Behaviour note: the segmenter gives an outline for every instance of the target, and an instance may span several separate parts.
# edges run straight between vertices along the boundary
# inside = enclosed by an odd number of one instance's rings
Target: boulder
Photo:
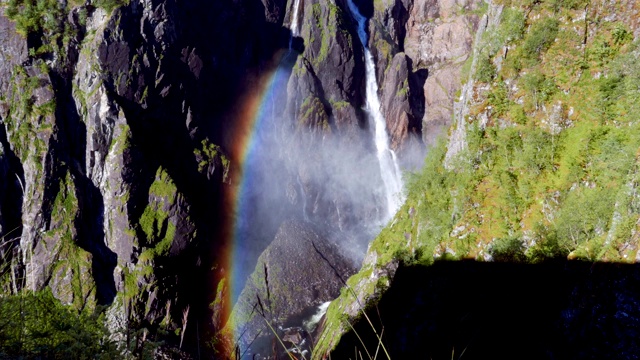
[[[284,327],[301,326],[304,315],[320,305],[337,297],[347,278],[355,272],[354,264],[347,258],[343,256],[338,245],[321,236],[307,223],[289,220],[283,223],[273,241],[260,257],[254,271],[243,289],[233,310],[230,321],[227,326],[237,326],[234,330],[237,337],[237,343],[243,350],[258,338],[265,336],[272,339],[274,330]],[[254,346],[247,353],[255,354],[265,350]],[[296,338],[295,333],[290,333],[287,338]]]

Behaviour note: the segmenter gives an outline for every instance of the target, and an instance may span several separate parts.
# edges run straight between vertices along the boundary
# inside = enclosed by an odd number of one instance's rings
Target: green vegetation
[[[78,310],[71,306],[64,305],[57,300],[49,289],[36,292],[25,292],[0,298],[0,358],[5,359],[148,359],[155,359],[157,349],[160,343],[147,338],[148,330],[141,327],[135,329],[131,323],[121,324],[112,333],[107,326],[107,316],[103,308]]]
[[[228,180],[230,165],[230,160],[224,152],[221,147],[210,142],[209,139],[204,139],[201,143],[202,148],[194,150],[194,154],[198,163],[198,171],[201,173],[206,174],[210,168],[216,169],[217,167],[221,167],[224,183]]]
[[[49,274],[60,280],[60,284],[52,287],[58,298],[79,310],[88,309],[95,309],[95,284],[90,274],[91,270],[91,254],[81,248],[75,243],[74,224],[78,215],[78,201],[75,194],[76,189],[69,173],[67,173],[65,178],[60,180],[58,191],[53,204],[51,216],[52,228],[43,234],[42,241],[47,244],[52,243],[55,247],[55,260],[52,264]]]
[[[68,16],[72,9],[82,7],[78,12],[79,26],[85,26],[87,17],[87,11],[80,0],[72,0],[68,2],[63,2],[56,0],[3,0],[0,6],[6,7],[5,13],[8,18],[15,22],[17,32],[24,36],[36,34],[40,41],[38,48],[29,48],[29,56],[39,58],[49,53],[54,52],[64,60],[67,55],[67,51],[72,39],[77,38],[79,29],[67,20]],[[103,8],[110,14],[115,8],[128,4],[130,0],[94,0],[92,6]]]
[[[313,59],[313,63],[316,68],[325,61],[329,54],[330,48],[335,40],[335,36],[341,36],[350,46],[353,42],[351,34],[345,29],[349,28],[345,25],[351,21],[346,19],[342,9],[336,5],[327,2],[325,3],[319,3],[312,5],[312,14],[314,21],[314,25],[320,33],[321,42],[319,52]],[[328,8],[328,15],[323,14],[324,7]],[[329,19],[327,23],[324,23],[325,19]]]
[[[62,4],[56,0],[8,0],[5,5],[6,7],[6,14],[11,20],[15,21],[17,31],[25,36],[32,32],[47,32],[52,33],[60,31],[60,18],[65,16],[66,12]]]
[[[481,90],[478,101],[472,104],[466,134],[466,150],[459,154],[450,168],[443,167],[446,146],[443,142],[429,151],[423,171],[412,176],[407,186],[407,201],[390,227],[383,230],[372,246],[382,265],[394,257],[414,262],[421,256],[448,256],[505,261],[539,261],[544,258],[560,256],[593,260],[614,259],[620,261],[636,259],[636,252],[626,245],[633,237],[640,212],[632,206],[638,173],[638,149],[640,145],[640,126],[638,120],[640,93],[640,66],[638,44],[630,44],[627,25],[613,22],[597,29],[583,51],[591,55],[584,62],[572,61],[581,55],[573,50],[580,45],[583,28],[561,20],[560,15],[548,11],[557,7],[558,1],[552,4],[534,5],[526,20],[519,7],[507,7],[497,30],[488,33],[478,45],[481,50],[476,80],[492,84],[487,90]],[[512,47],[501,69],[494,68],[494,60],[505,43]],[[575,8],[584,9],[581,4],[562,8],[563,16]],[[488,123],[480,125],[480,116],[488,117]],[[408,234],[411,239],[408,254],[405,238]],[[526,23],[530,29],[522,32]]]
[[[128,5],[129,4],[129,0],[94,0],[93,5],[97,7],[103,8],[109,13],[110,13],[116,8],[124,5]]]
[[[325,130],[330,130],[329,118],[322,100],[313,95],[305,98],[299,109],[300,113],[298,119],[299,125],[303,125],[306,127],[310,127],[317,126]],[[343,101],[341,102],[333,102],[334,109],[339,110],[349,105]]]
[[[109,339],[109,334],[104,323],[104,316],[96,312],[83,311],[79,312],[70,307],[61,305],[59,301],[55,299],[49,290],[35,293],[27,293],[0,298],[0,358],[41,359],[111,359],[123,357],[115,343]]]
[[[141,261],[168,254],[168,252],[173,242],[175,236],[176,226],[169,218],[168,208],[176,201],[177,193],[177,188],[165,170],[160,167],[157,172],[155,180],[149,189],[150,201],[139,220],[139,225],[146,237],[146,242],[150,247],[143,252],[140,257]]]
[[[524,35],[525,21],[523,12],[518,9],[510,8],[506,8],[503,12],[502,20],[500,26],[494,31],[488,31],[484,33],[480,44],[476,45],[479,51],[477,68],[473,76],[475,80],[486,83],[490,83],[496,77],[497,73],[496,67],[493,63],[493,58],[501,51],[503,47],[521,39]],[[469,59],[469,64],[465,64],[468,69],[472,59]]]
[[[444,139],[429,150],[423,169],[406,177],[406,202],[390,223],[371,244],[367,259],[374,259],[347,281],[357,296],[345,290],[329,308],[324,332],[317,348],[322,355],[336,343],[335,333],[343,333],[350,328],[344,324],[345,313],[357,306],[371,306],[387,281],[378,284],[372,274],[382,274],[393,262],[431,264],[434,258],[533,263],[555,258],[595,261],[635,262],[638,256],[638,237],[640,218],[638,188],[640,173],[640,44],[632,42],[630,24],[603,20],[617,8],[592,7],[585,0],[506,1],[500,24],[485,33],[477,49],[476,72],[470,75],[479,83],[468,105],[469,113],[463,124],[465,131],[465,148],[444,165],[448,145]]]
[[[532,25],[525,38],[521,48],[522,50],[520,54],[523,56],[523,60],[528,62],[528,64],[539,60],[539,55],[548,49],[554,41],[558,33],[559,22],[554,18],[547,18],[536,22]]]

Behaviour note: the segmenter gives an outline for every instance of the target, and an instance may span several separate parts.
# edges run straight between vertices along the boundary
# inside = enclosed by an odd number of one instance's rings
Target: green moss
[[[152,184],[149,191],[149,195],[154,195],[160,197],[165,197],[171,199],[176,196],[177,188],[168,174],[161,166],[157,171],[155,180]]]
[[[407,97],[409,92],[408,79],[405,79],[401,85],[396,93],[396,96],[400,98],[405,98]]]
[[[140,101],[142,103],[144,103],[148,97],[148,86],[146,86],[141,96]]]
[[[346,30],[348,22],[341,8],[334,4],[327,2],[321,4],[317,3],[312,5],[312,16],[314,20],[314,24],[320,34],[320,47],[319,52],[312,60],[315,67],[317,67],[327,59],[333,42],[336,36],[340,36],[344,38],[348,44],[352,45],[352,39],[350,33]],[[328,11],[327,17],[323,17],[323,7],[326,7]]]
[[[222,169],[223,181],[227,182],[231,163],[228,156],[224,152],[221,147],[210,142],[208,138],[201,141],[201,148],[194,149],[194,154],[198,163],[198,171],[205,174],[211,166],[216,167],[221,165]]]
[[[52,206],[51,221],[55,226],[43,234],[43,244],[51,243],[55,248],[48,249],[56,254],[48,273],[60,280],[60,284],[56,291],[64,297],[71,296],[73,307],[77,309],[94,309],[96,305],[95,300],[95,283],[89,273],[92,265],[91,254],[76,245],[74,235],[75,222],[78,215],[78,201],[75,194],[75,188],[69,172],[59,183],[59,189]],[[64,283],[64,279],[69,276],[69,284]]]
[[[78,19],[81,26],[86,26],[87,10],[78,1],[62,2],[55,0],[7,0],[5,3],[6,9],[5,13],[9,19],[15,22],[17,32],[25,36],[38,36],[42,44],[37,48],[29,48],[29,55],[33,58],[44,58],[53,52],[62,59],[66,60],[68,49],[74,39],[79,36],[80,29],[66,21],[71,11],[78,8]],[[97,0],[91,5],[104,8],[110,13],[116,7],[128,4],[129,0]]]
[[[351,106],[352,105],[348,102],[346,101],[337,101],[329,100],[330,103],[333,109],[339,111],[347,108]],[[308,107],[308,103],[304,105],[307,105]],[[306,98],[305,101],[308,101]]]
[[[129,126],[125,124],[121,125],[117,125],[120,127],[120,135],[116,139],[112,140],[111,145],[111,149],[110,147],[109,153],[113,152],[116,155],[122,155],[125,151],[131,147],[131,140],[132,134]]]
[[[318,126],[327,130],[329,129],[329,117],[326,112],[324,104],[320,99],[313,95],[305,98],[299,109],[301,114],[298,118],[298,122],[300,125],[311,126]],[[334,109],[339,110],[349,104],[344,104],[341,102],[333,102],[332,105],[335,104]]]

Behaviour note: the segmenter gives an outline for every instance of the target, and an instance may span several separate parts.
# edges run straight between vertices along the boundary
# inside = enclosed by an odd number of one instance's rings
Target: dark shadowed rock
[[[321,236],[308,224],[295,221],[286,221],[281,226],[273,242],[261,255],[254,271],[242,292],[234,308],[230,324],[239,324],[239,328],[235,329],[237,335],[242,334],[239,343],[246,346],[260,336],[271,336],[272,332],[266,324],[267,321],[275,328],[282,326],[294,326],[290,322],[307,310],[331,300],[337,296],[346,279],[356,270],[352,263],[341,255],[339,247]]]
[[[0,142],[0,204],[5,203],[4,199],[6,195],[6,190],[8,166],[8,162],[4,154],[4,146]],[[0,206],[0,234],[3,234],[5,232],[4,227],[5,222],[3,216],[3,210]]]
[[[172,0],[131,2],[108,11],[94,5],[62,5],[64,16],[59,19],[72,25],[64,35],[34,32],[24,36],[17,33],[13,22],[4,16],[4,6],[0,12],[0,237],[9,230],[22,239],[0,249],[0,262],[15,265],[17,279],[25,278],[25,287],[35,290],[49,287],[58,299],[81,308],[98,303],[112,306],[111,311],[132,324],[148,324],[152,337],[161,322],[171,332],[180,325],[183,309],[191,305],[191,317],[201,317],[208,309],[207,286],[215,260],[211,258],[222,219],[222,193],[229,168],[225,116],[252,73],[260,72],[261,65],[287,43],[287,31],[281,27],[287,1],[191,1],[181,5]],[[59,36],[59,42],[42,54],[34,44],[49,43],[49,36]],[[1,273],[3,284],[11,284],[11,271]]]
[[[290,115],[300,124],[316,123],[320,112],[323,128],[327,130],[338,131],[343,135],[360,142],[357,129],[361,126],[364,118],[361,109],[364,99],[364,71],[363,52],[359,44],[354,23],[342,2],[334,4],[322,1],[305,1],[301,22],[302,26],[300,35],[304,40],[304,51],[300,55],[294,68],[289,85],[288,99]]]

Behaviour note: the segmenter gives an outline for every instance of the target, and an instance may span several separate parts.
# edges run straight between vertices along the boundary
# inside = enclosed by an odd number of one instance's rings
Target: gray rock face
[[[0,45],[0,90],[2,94],[9,94],[11,89],[12,82],[10,76],[15,66],[23,63],[28,57],[28,52],[27,43],[25,38],[17,34],[14,23],[4,16],[4,6],[0,11],[0,38],[3,40]]]
[[[414,115],[414,109],[411,105],[411,99],[413,95],[412,88],[409,83],[411,76],[410,59],[403,53],[397,53],[393,58],[385,78],[385,85],[382,91],[381,99],[388,130],[390,135],[391,147],[402,151],[411,146],[419,146],[421,141],[414,136],[421,133],[421,125]]]
[[[236,334],[242,334],[239,340],[245,347],[259,336],[270,336],[271,332],[265,322],[271,323],[273,327],[301,325],[293,323],[291,317],[302,313],[306,309],[317,306],[336,297],[347,278],[355,272],[352,262],[342,256],[340,248],[321,236],[309,225],[295,221],[286,221],[281,226],[274,240],[260,257],[254,271],[242,292],[235,307],[231,318],[232,324],[237,324]]]
[[[480,2],[474,1],[446,1],[426,1],[415,4],[412,10],[407,30],[407,38],[405,44],[405,51],[413,60],[417,67],[426,67],[429,71],[429,76],[424,84],[425,104],[425,111],[423,119],[423,138],[426,143],[431,143],[451,122],[451,114],[456,93],[460,88],[460,73],[463,65],[470,55],[472,49],[473,39],[479,18],[471,11],[479,6]]]
[[[293,119],[302,124],[311,122],[321,126],[325,132],[336,131],[353,139],[358,136],[357,130],[363,118],[360,109],[363,105],[363,96],[364,66],[362,49],[359,47],[354,23],[342,2],[335,3],[312,0],[304,2],[301,23],[301,36],[304,48],[295,65],[289,82],[288,101],[288,108]]]
[[[180,326],[183,308],[191,304],[191,314],[201,316],[207,311],[207,284],[212,263],[210,239],[219,235],[222,221],[222,193],[230,165],[223,145],[224,116],[233,99],[242,89],[248,69],[259,68],[284,41],[280,27],[284,14],[283,1],[241,3],[197,1],[178,6],[174,1],[133,1],[110,12],[87,4],[68,9],[68,37],[41,52],[28,46],[55,41],[50,32],[32,32],[27,38],[17,33],[13,22],[0,13],[0,236],[18,240],[0,244],[0,262],[13,270],[3,272],[3,293],[49,287],[58,299],[81,308],[102,304],[114,306],[128,321],[173,329]]]
[[[456,94],[460,88],[460,74],[462,66],[469,57],[472,47],[473,36],[478,25],[479,17],[472,12],[481,4],[477,1],[433,0],[400,1],[381,1],[374,9],[374,17],[369,27],[375,34],[371,41],[371,46],[377,48],[376,59],[378,63],[378,80],[384,85],[380,88],[396,87],[395,77],[389,77],[394,71],[390,65],[397,53],[404,52],[409,60],[409,85],[410,90],[409,102],[416,125],[409,126],[409,131],[421,135],[425,144],[430,145],[451,122],[451,115]],[[405,121],[396,111],[385,109],[390,130],[394,128],[391,124]],[[403,132],[391,131],[394,135],[393,142],[397,146],[403,142],[396,136],[402,136]]]
[[[11,100],[16,99],[17,93],[23,90],[17,86],[24,77],[14,76],[14,69],[28,59],[27,40],[16,33],[15,24],[5,17],[3,7],[0,11],[0,61],[0,91],[2,101],[0,101],[0,119],[4,125],[0,131],[0,143],[2,147],[2,153],[0,163],[3,184],[0,189],[0,224],[2,228],[0,235],[5,236],[7,241],[20,237],[21,229],[15,229],[20,227],[23,202],[23,188],[19,186],[20,181],[24,182],[23,164],[16,153],[18,149],[10,142],[11,137],[16,138],[16,130],[20,123],[12,121],[9,125],[8,116],[12,109],[17,112],[22,110],[10,105]],[[0,247],[3,262],[10,262],[17,258],[10,255],[16,253],[12,250],[15,246],[15,241]]]

